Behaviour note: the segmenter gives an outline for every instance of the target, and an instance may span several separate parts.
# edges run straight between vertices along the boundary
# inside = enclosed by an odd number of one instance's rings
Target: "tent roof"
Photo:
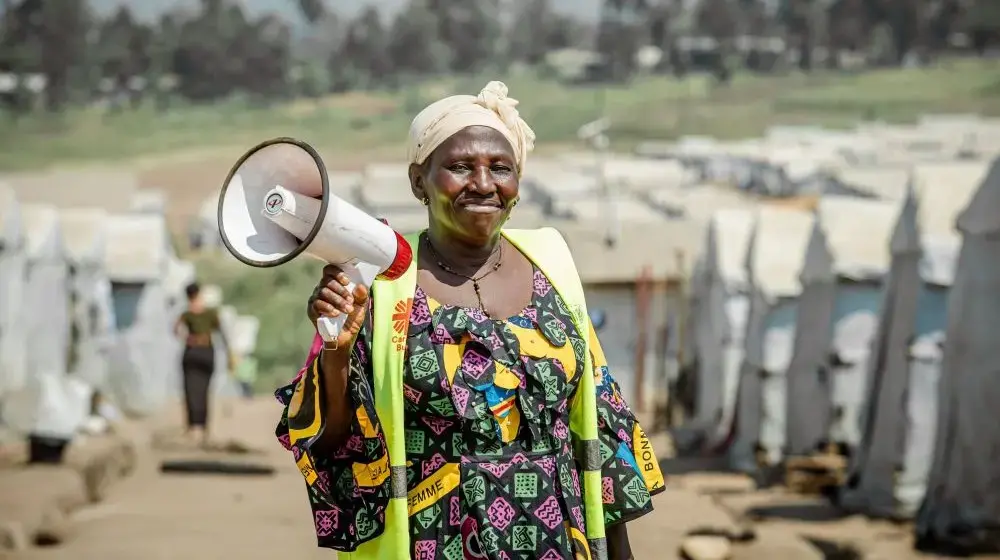
[[[107,241],[108,215],[104,210],[93,208],[67,208],[59,211],[63,234],[68,258],[75,262],[90,261],[103,263],[104,253]]]
[[[922,231],[928,234],[946,234],[956,232],[956,218],[968,204],[985,179],[989,168],[989,161],[955,161],[938,163],[924,163],[915,167],[914,172],[919,202],[920,227]]]
[[[755,230],[752,240],[752,250],[747,259],[752,283],[760,289],[764,295],[771,298],[797,296],[801,291],[800,275],[802,271],[807,247],[812,231],[814,217],[812,213],[792,208],[763,206],[756,212]]]
[[[964,210],[960,213],[957,223],[963,233],[975,235],[988,233],[995,234],[1000,231],[1000,156],[990,166],[986,175]]]
[[[679,267],[680,263],[678,257],[685,262],[693,262],[700,250],[700,240],[699,229],[692,223],[681,220],[662,220],[657,222],[622,224],[620,237],[614,246],[608,247],[605,242],[605,235],[591,223],[572,221],[554,222],[550,224],[562,232],[573,254],[574,260],[582,281],[586,283],[625,283],[635,281],[644,266],[650,266],[654,280],[678,279],[687,273]]]
[[[24,229],[28,258],[63,258],[63,242],[58,213],[55,207],[47,205],[31,204],[26,204],[21,207],[24,223]]]
[[[147,282],[161,280],[167,271],[169,238],[164,216],[149,212],[148,214],[113,214],[108,217],[108,238],[105,265],[109,279],[120,282]]]
[[[900,212],[900,203],[894,202],[831,195],[820,198],[818,211],[834,261],[834,268],[839,276],[858,281],[880,279],[888,272],[890,260],[889,245],[890,238]]]
[[[15,245],[21,241],[23,236],[20,204],[14,190],[4,183],[0,183],[0,246]]]
[[[747,251],[753,229],[754,215],[752,211],[747,209],[724,209],[714,212],[710,226],[714,231],[718,258],[714,266],[730,290],[742,290],[748,288],[749,284],[745,264]]]

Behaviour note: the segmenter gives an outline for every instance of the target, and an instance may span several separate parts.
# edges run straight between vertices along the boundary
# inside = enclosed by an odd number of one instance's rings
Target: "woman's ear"
[[[427,196],[425,188],[424,173],[423,166],[415,163],[409,165],[408,174],[411,187],[411,192],[418,201],[423,201]]]

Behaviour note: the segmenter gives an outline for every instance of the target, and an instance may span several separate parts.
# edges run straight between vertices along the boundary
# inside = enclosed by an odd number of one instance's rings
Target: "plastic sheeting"
[[[722,363],[721,410],[716,422],[714,437],[718,439],[727,437],[732,429],[736,412],[741,376],[741,368],[744,360],[746,339],[746,332],[750,311],[750,296],[739,294],[726,297],[723,302],[724,315],[726,322],[726,334],[722,348]]]
[[[76,363],[72,365],[72,373],[96,389],[106,390],[110,355],[114,340],[114,318],[111,285],[98,265],[81,264],[76,267],[71,279],[75,302],[72,312],[72,318],[77,336],[75,352],[76,356]]]
[[[22,322],[22,304],[26,287],[26,256],[21,246],[0,247],[0,395],[22,387],[27,377],[27,333]]]
[[[762,408],[759,444],[763,449],[770,464],[775,464],[781,460],[786,439],[787,383],[787,371],[791,362],[794,346],[798,300],[794,299],[786,299],[772,305],[765,320],[763,336],[763,344],[764,350],[762,369],[764,373],[761,383],[761,402]]]
[[[180,347],[171,331],[172,323],[166,308],[164,291],[159,283],[151,282],[143,284],[125,284],[113,283],[112,290],[118,329],[111,355],[109,384],[116,401],[124,411],[134,415],[143,415],[154,412],[168,397],[179,394],[180,380]]]
[[[905,444],[902,459],[902,470],[897,478],[894,496],[898,515],[909,518],[915,515],[923,498],[933,456],[933,444],[936,432],[937,410],[937,392],[939,383],[944,331],[920,333],[910,350],[909,383],[906,410],[907,418]]]
[[[749,299],[749,311],[746,326],[743,360],[739,367],[738,388],[736,392],[735,415],[735,436],[732,444],[728,450],[728,460],[732,469],[742,472],[754,472],[756,468],[755,450],[760,440],[762,419],[763,395],[762,382],[763,364],[763,342],[765,326],[765,318],[769,307],[762,294],[755,292]]]
[[[30,434],[67,440],[72,439],[89,415],[92,388],[83,381],[68,376],[50,373],[42,373],[29,379],[18,393],[18,398],[9,402],[3,409],[3,422],[16,432],[26,435]]]
[[[833,334],[831,346],[835,359],[830,368],[831,399],[833,404],[833,415],[830,432],[831,440],[854,446],[861,440],[859,419],[865,396],[867,363],[874,335],[877,329],[881,304],[881,287],[871,284],[842,283],[838,286],[833,319]]]
[[[726,370],[724,348],[735,339],[742,343],[742,332],[727,337],[727,331],[742,329],[733,325],[733,319],[727,311],[727,301],[724,284],[717,274],[713,277],[707,273],[699,279],[699,294],[694,337],[698,360],[698,377],[697,381],[693,424],[717,426],[725,408],[725,382]]]
[[[926,545],[956,544],[968,540],[979,532],[992,535],[994,549],[998,549],[997,521],[1000,517],[1000,494],[997,490],[1000,438],[996,410],[1000,397],[1000,347],[997,343],[1000,326],[1000,269],[1000,232],[989,231],[979,234],[965,236],[959,258],[958,271],[948,299],[947,340],[942,360],[934,454],[925,498],[917,517],[916,532],[918,541]],[[993,205],[980,210],[996,214],[999,206]]]
[[[791,456],[804,455],[816,450],[821,443],[828,439],[832,417],[832,388],[829,373],[829,342],[832,337],[833,325],[832,320],[837,294],[836,281],[817,281],[806,283],[797,308],[796,327],[793,354],[787,373],[787,419],[785,449]]]
[[[897,515],[894,491],[896,474],[904,451],[906,400],[909,377],[909,345],[915,333],[917,309],[920,287],[919,264],[920,256],[918,252],[894,255],[883,303],[883,310],[873,354],[869,358],[866,407],[861,418],[864,429],[861,441],[852,457],[849,484],[842,495],[842,503],[850,509],[863,511],[876,516],[893,517]]]

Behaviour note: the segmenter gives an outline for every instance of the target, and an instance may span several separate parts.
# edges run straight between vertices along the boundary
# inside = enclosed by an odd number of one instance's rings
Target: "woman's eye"
[[[468,172],[470,168],[465,164],[455,164],[448,167],[449,170],[453,172],[458,173]]]
[[[492,172],[498,174],[508,174],[512,171],[510,167],[503,165],[496,165],[492,167]]]

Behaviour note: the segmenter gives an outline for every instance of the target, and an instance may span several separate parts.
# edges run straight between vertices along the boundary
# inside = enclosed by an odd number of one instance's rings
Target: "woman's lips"
[[[501,207],[493,204],[473,203],[461,204],[461,208],[466,211],[473,213],[478,213],[482,214],[495,213],[501,211]]]

